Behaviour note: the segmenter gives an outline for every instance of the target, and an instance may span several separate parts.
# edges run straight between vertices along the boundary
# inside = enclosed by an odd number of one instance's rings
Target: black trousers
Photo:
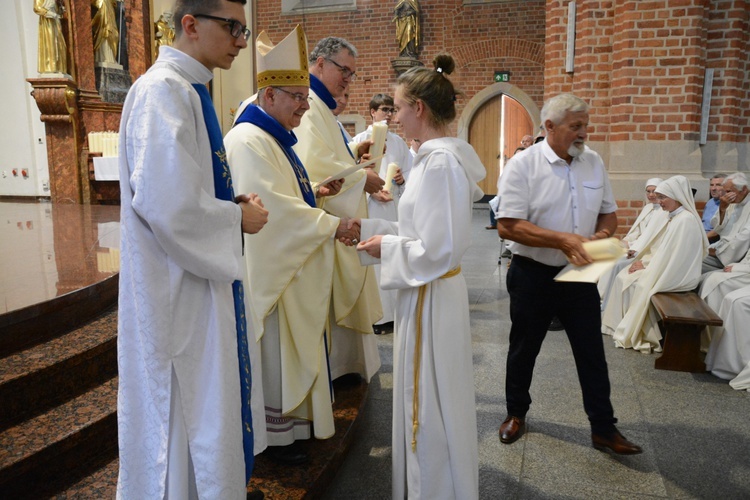
[[[554,282],[553,278],[562,268],[548,266],[520,256],[513,256],[507,275],[507,289],[510,295],[510,314],[512,323],[506,375],[506,397],[508,414],[524,418],[532,402],[529,392],[536,359],[552,318],[556,315],[564,325],[573,353],[583,397],[584,407],[594,433],[612,433],[616,420],[610,400],[610,385],[602,338],[601,325],[600,297],[595,284]]]

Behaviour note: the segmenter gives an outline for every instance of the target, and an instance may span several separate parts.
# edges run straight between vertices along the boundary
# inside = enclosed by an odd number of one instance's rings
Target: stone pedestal
[[[52,203],[83,203],[82,177],[78,169],[79,136],[79,117],[76,100],[78,91],[77,83],[66,75],[64,77],[52,78],[41,77],[27,80],[33,87],[31,94],[34,98],[41,113],[41,121],[45,123],[47,142],[47,150],[51,197]],[[86,178],[86,188],[89,183]]]
[[[119,65],[102,65],[98,64],[95,68],[95,73],[96,87],[105,102],[122,104],[132,83],[130,74]]]
[[[395,71],[399,75],[403,73],[409,69],[413,67],[420,66],[425,66],[421,62],[413,58],[407,57],[398,57],[391,61],[392,66]]]

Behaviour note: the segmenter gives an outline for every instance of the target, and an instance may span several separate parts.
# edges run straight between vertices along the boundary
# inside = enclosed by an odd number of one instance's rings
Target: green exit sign
[[[494,74],[494,81],[497,82],[509,82],[510,80],[510,72],[508,71],[496,71]]]

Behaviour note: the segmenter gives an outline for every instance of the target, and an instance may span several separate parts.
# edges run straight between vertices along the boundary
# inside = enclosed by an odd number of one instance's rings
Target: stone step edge
[[[37,465],[47,463],[60,454],[80,444],[76,437],[87,429],[116,415],[117,387],[117,378],[113,378],[105,383],[32,419],[23,422],[0,433],[0,487],[27,473]],[[115,448],[117,445],[116,426],[113,438]],[[39,432],[42,428],[47,432]]]
[[[118,273],[90,286],[68,293],[47,301],[20,309],[0,314],[0,358],[4,358],[31,346],[43,343],[86,324],[117,304],[119,277]]]
[[[117,372],[116,350],[117,334],[116,330],[117,314],[116,308],[112,308],[91,323],[44,344],[38,345],[0,360],[0,410],[0,431],[17,424],[77,396],[115,376]]]

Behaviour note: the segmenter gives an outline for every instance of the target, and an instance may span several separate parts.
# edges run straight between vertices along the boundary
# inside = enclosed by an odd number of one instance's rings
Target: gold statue
[[[154,58],[157,59],[159,52],[159,48],[162,46],[172,46],[175,35],[175,31],[171,23],[172,17],[172,13],[168,12],[164,12],[154,24],[155,26],[155,51]]]
[[[65,40],[62,32],[61,21],[62,15],[57,11],[62,9],[58,4],[57,0],[34,0],[34,12],[39,15],[38,52],[38,73],[67,73],[67,49]]]
[[[94,42],[95,61],[98,63],[116,63],[117,53],[119,41],[119,32],[116,23],[116,19],[114,7],[114,0],[91,0],[91,5],[96,8],[96,13],[92,20],[92,26]]]
[[[399,0],[394,10],[395,16],[393,20],[396,24],[397,40],[399,44],[399,55],[402,57],[409,57],[417,59],[420,41],[419,15],[420,11],[418,0]]]

